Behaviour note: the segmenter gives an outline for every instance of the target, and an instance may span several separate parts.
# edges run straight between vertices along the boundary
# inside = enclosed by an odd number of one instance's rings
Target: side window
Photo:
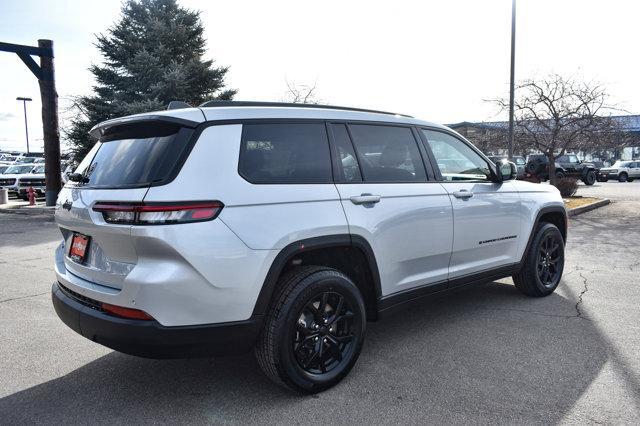
[[[350,124],[349,128],[357,154],[364,182],[392,183],[401,182],[425,182],[426,174],[420,153],[411,129],[406,127],[402,127],[379,125],[372,125]]]
[[[362,180],[359,166],[356,155],[345,124],[332,124],[332,129],[334,138],[334,142],[337,153],[339,164],[343,181],[348,182],[361,182]]]
[[[576,165],[579,161],[577,157],[578,156],[572,155],[567,156],[569,157],[569,162],[572,163],[576,163]]]
[[[274,123],[272,124],[244,124],[242,134],[239,165],[239,172],[248,181],[254,183],[271,183],[275,184],[298,183],[332,183],[331,164],[328,141],[324,124],[320,123]]]
[[[450,135],[441,132],[424,129],[421,129],[427,140],[442,176],[444,181],[460,181],[473,180],[488,181],[491,177],[491,172],[488,163],[475,151],[462,141]]]

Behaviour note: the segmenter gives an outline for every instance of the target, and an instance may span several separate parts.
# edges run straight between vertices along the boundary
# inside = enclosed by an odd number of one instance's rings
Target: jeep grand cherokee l
[[[495,165],[460,135],[445,127],[402,115],[337,107],[212,101],[201,106],[126,117],[101,123],[91,131],[98,141],[59,194],[55,216],[63,238],[55,256],[56,281],[52,289],[53,304],[60,318],[72,329],[95,342],[126,353],[148,357],[183,357],[254,350],[262,369],[272,380],[300,392],[319,392],[339,382],[353,367],[363,346],[366,324],[384,313],[402,308],[406,302],[465,285],[512,276],[516,287],[528,296],[547,296],[555,290],[562,276],[567,225],[563,202],[555,187],[515,181],[515,164],[506,162]]]

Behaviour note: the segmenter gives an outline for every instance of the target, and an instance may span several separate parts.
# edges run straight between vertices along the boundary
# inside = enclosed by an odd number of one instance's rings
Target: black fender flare
[[[566,241],[568,229],[568,218],[566,210],[563,206],[548,206],[542,208],[537,212],[535,220],[531,229],[527,244],[521,258],[520,263],[521,265],[524,264],[525,259],[533,241],[535,235],[534,234],[537,228],[541,218],[546,214],[551,213],[560,213],[563,215],[565,224],[564,233],[562,229],[560,230],[563,235],[565,245]]]
[[[267,273],[253,310],[253,316],[266,314],[270,306],[274,292],[276,288],[279,277],[289,261],[302,252],[333,247],[353,247],[359,249],[364,255],[367,261],[373,282],[376,300],[381,297],[381,285],[379,272],[374,252],[367,240],[363,236],[348,234],[335,234],[299,240],[289,244],[280,251],[272,263]]]

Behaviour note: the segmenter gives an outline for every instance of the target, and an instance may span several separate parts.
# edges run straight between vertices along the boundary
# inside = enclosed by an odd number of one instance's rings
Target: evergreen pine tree
[[[103,64],[89,67],[96,81],[93,95],[77,97],[75,104],[79,112],[65,133],[77,160],[82,159],[95,142],[88,134],[91,127],[102,121],[131,114],[164,109],[171,100],[180,100],[196,106],[209,99],[231,99],[237,91],[225,89],[224,79],[229,67],[213,67],[213,60],[204,60],[205,47],[204,28],[200,20],[199,12],[180,7],[175,0],[128,0],[123,4],[120,18],[106,33],[97,35],[96,46],[104,57]]]

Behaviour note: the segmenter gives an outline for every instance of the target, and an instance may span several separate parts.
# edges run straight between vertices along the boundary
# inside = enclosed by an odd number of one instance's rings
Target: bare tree
[[[315,93],[316,89],[316,82],[312,83],[314,85],[300,84],[286,80],[287,90],[285,94],[285,101],[293,103],[314,104],[318,104],[319,102]]]
[[[549,176],[551,183],[555,185],[555,159],[571,150],[592,151],[607,145],[614,135],[620,134],[619,123],[611,117],[611,113],[615,108],[608,104],[609,95],[604,87],[600,84],[581,81],[554,74],[546,78],[538,80],[533,79],[522,82],[516,88],[515,111],[516,136],[520,142],[545,154],[549,161]],[[508,99],[499,99],[495,101],[502,109],[507,109],[509,104]]]

